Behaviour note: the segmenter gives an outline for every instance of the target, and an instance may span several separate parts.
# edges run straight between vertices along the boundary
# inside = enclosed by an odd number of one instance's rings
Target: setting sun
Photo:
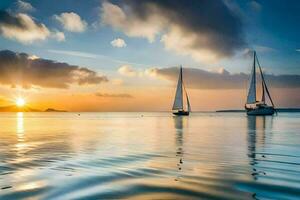
[[[17,98],[15,102],[18,107],[23,107],[26,103],[26,101],[22,98]]]

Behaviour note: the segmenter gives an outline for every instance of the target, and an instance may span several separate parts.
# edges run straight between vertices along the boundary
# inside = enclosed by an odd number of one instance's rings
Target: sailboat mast
[[[264,75],[263,75],[261,67],[257,57],[256,56],[257,61],[260,71],[262,79],[263,89],[263,93],[264,91],[265,90],[268,96],[273,107],[275,107],[273,101],[271,97],[267,86],[264,78]]]
[[[253,77],[254,75],[253,79],[254,89],[255,101],[256,103],[256,51],[254,51],[253,67]]]
[[[180,67],[180,73],[181,87],[181,96],[182,108],[183,110],[183,78],[182,71],[183,73],[182,66],[181,64]]]

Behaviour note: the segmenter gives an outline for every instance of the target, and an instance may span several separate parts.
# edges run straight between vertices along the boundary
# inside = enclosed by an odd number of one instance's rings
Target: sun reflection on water
[[[17,115],[17,129],[18,139],[23,139],[24,135],[24,125],[23,112],[18,112]]]
[[[16,151],[17,149],[18,154],[22,153],[26,147],[25,139],[24,120],[24,116],[23,112],[18,112],[16,118],[16,122],[17,122],[16,126],[17,142],[15,146],[16,146]]]

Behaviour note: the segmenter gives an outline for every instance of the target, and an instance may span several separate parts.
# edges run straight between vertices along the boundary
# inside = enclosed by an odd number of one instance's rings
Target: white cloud
[[[71,51],[61,50],[49,49],[48,52],[53,53],[66,55],[71,56],[73,56],[87,58],[97,58],[98,56],[99,55],[84,52],[76,51]]]
[[[130,77],[136,77],[143,78],[146,73],[146,71],[141,69],[137,69],[128,64],[126,64],[121,66],[120,66],[118,70],[118,72],[122,75]]]
[[[155,14],[148,19],[146,23],[142,20],[133,16],[128,15],[117,5],[112,4],[108,2],[104,2],[102,5],[102,9],[101,18],[103,23],[106,24],[110,25],[115,29],[124,31],[127,35],[134,37],[142,37],[146,38],[151,42],[155,41],[154,40],[156,35],[161,31],[163,27],[166,22],[167,21],[160,16]]]
[[[19,12],[30,12],[35,11],[35,9],[30,3],[20,0],[19,0],[15,3],[17,4],[17,8]]]
[[[114,47],[120,48],[125,47],[127,46],[126,42],[122,39],[121,38],[118,38],[114,39],[112,42],[111,40],[111,45]]]
[[[119,73],[123,75],[131,77],[139,75],[138,74],[138,72],[130,65],[122,65],[118,70]]]
[[[65,41],[65,37],[64,33],[56,30],[52,32],[51,36],[55,39],[60,42]]]
[[[35,55],[29,55],[28,58],[30,60],[35,60],[41,58]]]
[[[60,22],[64,29],[71,32],[83,32],[86,30],[87,26],[87,22],[82,19],[81,18],[79,15],[73,12],[68,12],[70,13],[65,12],[58,15],[54,15],[54,19],[55,19],[59,22]]]
[[[121,79],[112,79],[111,82],[113,85],[121,85],[125,82]]]
[[[204,36],[199,35],[196,33],[191,32],[187,32],[179,27],[175,25],[170,27],[170,31],[162,36],[161,41],[164,45],[165,49],[174,51],[177,53],[181,55],[189,55],[195,60],[200,62],[202,61],[209,62],[213,62],[217,60],[218,56],[218,55],[214,53],[214,51],[208,48],[195,48],[194,44],[196,40],[201,40],[205,41],[207,38]]]
[[[0,34],[4,37],[10,39],[16,40],[22,43],[27,44],[32,43],[36,41],[46,40],[50,35],[51,34],[47,27],[44,24],[40,23],[36,23],[29,15],[21,13],[19,14],[13,15],[7,12],[3,11],[2,11],[0,19]]]
[[[173,1],[164,2],[158,1],[145,0],[143,1],[132,1],[118,2],[115,4],[105,1],[102,3],[101,16],[102,23],[110,26],[117,31],[121,31],[131,37],[138,37],[147,38],[149,42],[154,42],[156,38],[161,36],[160,42],[162,42],[166,50],[173,51],[181,55],[189,55],[195,60],[201,62],[212,62],[217,61],[222,58],[234,55],[237,50],[243,49],[246,45],[243,35],[242,24],[240,19],[222,0],[206,1],[181,2]]]

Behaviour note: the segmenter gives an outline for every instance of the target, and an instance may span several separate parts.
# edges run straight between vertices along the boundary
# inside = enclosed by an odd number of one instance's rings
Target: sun
[[[20,97],[15,100],[16,106],[21,107],[23,107],[26,103],[25,99]]]

